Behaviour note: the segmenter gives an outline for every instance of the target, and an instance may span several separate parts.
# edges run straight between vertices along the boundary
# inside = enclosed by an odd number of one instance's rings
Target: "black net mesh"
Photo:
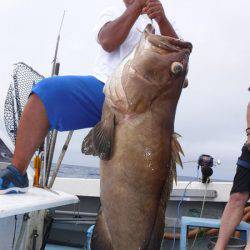
[[[14,144],[15,143],[18,123],[25,105],[31,92],[33,86],[45,77],[41,75],[29,66],[22,62],[21,62],[14,65],[13,76],[13,80],[9,87],[5,103],[4,113],[4,117],[5,125],[7,132]]]

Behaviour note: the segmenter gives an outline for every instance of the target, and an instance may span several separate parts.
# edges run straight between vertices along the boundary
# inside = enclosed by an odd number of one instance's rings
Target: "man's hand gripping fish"
[[[179,154],[183,152],[174,133],[174,122],[177,104],[186,78],[189,56],[193,47],[190,43],[168,37],[151,34],[152,26],[149,25],[143,33],[141,40],[134,50],[121,64],[114,73],[105,87],[105,101],[103,109],[102,119],[89,133],[83,142],[82,151],[86,154],[98,155],[101,159],[100,176],[101,180],[101,206],[97,222],[92,237],[91,250],[156,250],[160,248],[164,230],[166,203],[169,198],[173,183],[173,179],[176,179],[176,163],[182,164]]]

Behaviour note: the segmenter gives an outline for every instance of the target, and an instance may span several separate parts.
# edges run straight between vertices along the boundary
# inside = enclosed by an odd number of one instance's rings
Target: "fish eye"
[[[178,75],[183,72],[184,67],[183,66],[181,63],[177,62],[173,62],[171,66],[171,71],[174,75]]]

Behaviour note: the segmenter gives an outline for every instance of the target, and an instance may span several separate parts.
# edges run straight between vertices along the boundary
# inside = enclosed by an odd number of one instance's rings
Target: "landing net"
[[[7,95],[5,102],[4,113],[4,118],[6,130],[12,141],[15,145],[18,123],[20,118],[23,111],[25,105],[31,92],[32,88],[37,82],[41,81],[44,77],[36,71],[26,64],[22,62],[18,62],[20,63],[14,64],[14,68],[12,77],[12,81],[10,85],[8,90]]]

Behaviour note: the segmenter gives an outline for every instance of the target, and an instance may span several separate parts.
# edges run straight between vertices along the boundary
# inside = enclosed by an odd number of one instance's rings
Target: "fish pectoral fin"
[[[114,124],[108,125],[103,122],[100,122],[94,127],[93,132],[93,143],[95,150],[97,153],[97,154],[101,160],[108,160],[111,158],[113,142],[114,138]]]
[[[114,136],[115,118],[114,114],[108,113],[110,114],[105,115],[103,119],[92,129],[91,130],[84,140],[82,146],[82,153],[89,155],[100,156],[98,157],[102,160],[107,160],[111,159]]]
[[[82,153],[86,155],[90,155],[97,156],[97,153],[95,149],[94,150],[93,139],[93,129],[91,129],[89,133],[87,135],[82,143],[82,147],[81,149]]]

